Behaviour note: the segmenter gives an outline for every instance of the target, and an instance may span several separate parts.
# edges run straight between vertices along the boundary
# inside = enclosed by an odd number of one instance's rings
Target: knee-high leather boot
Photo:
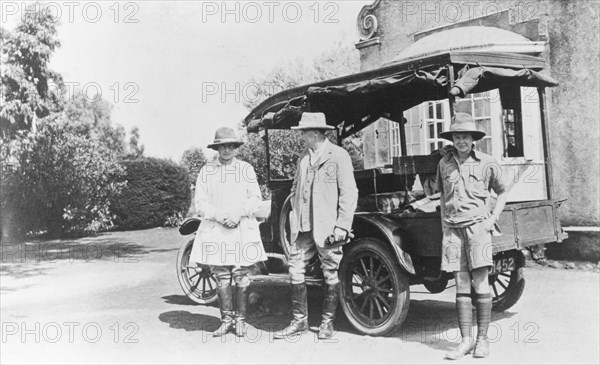
[[[308,329],[308,322],[307,317],[308,313],[307,294],[307,290],[306,283],[299,284],[292,284],[292,312],[293,318],[290,324],[284,329],[274,333],[274,338],[281,339],[300,333],[305,333]]]
[[[217,289],[219,305],[221,313],[221,326],[213,333],[213,337],[220,337],[226,334],[232,330],[234,322],[233,321],[234,314],[233,307],[233,291],[230,283],[225,285],[219,285]]]
[[[244,337],[248,329],[249,325],[245,322],[246,318],[247,308],[247,296],[248,286],[241,286],[237,285],[236,288],[236,302],[235,325],[235,334],[239,337]]]
[[[319,328],[318,339],[328,339],[332,337],[334,333],[333,321],[335,320],[336,312],[339,299],[339,283],[334,284],[325,284],[325,291],[322,314],[322,320]]]

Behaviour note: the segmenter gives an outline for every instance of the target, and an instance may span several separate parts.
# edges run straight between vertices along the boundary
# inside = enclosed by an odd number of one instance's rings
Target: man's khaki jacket
[[[352,162],[348,152],[342,148],[332,143],[326,143],[318,164],[318,170],[312,186],[312,218],[311,222],[313,237],[317,245],[323,247],[325,239],[333,233],[335,226],[350,232],[358,198],[358,191],[354,177]],[[301,203],[302,195],[300,181],[304,181],[310,157],[307,149],[298,157],[297,168],[291,192],[291,199],[292,209],[290,216],[291,242],[296,242],[300,225],[300,216],[297,210]]]

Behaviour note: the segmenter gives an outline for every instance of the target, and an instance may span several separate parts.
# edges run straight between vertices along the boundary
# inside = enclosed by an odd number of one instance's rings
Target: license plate
[[[516,262],[514,257],[503,257],[505,258],[494,259],[494,264],[491,269],[491,274],[496,274],[502,272],[510,271],[514,271],[516,268]]]

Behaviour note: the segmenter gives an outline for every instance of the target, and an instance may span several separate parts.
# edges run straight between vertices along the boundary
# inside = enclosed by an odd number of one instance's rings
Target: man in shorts
[[[436,179],[437,190],[441,193],[440,199],[443,235],[441,270],[448,272],[453,272],[456,280],[456,306],[462,341],[455,349],[445,355],[449,359],[459,359],[473,351],[473,356],[481,358],[489,356],[489,343],[487,339],[487,332],[491,316],[492,298],[488,281],[489,268],[493,265],[492,255],[493,253],[491,233],[505,205],[508,192],[508,185],[499,163],[491,156],[474,149],[474,142],[484,137],[485,133],[478,130],[471,115],[464,113],[456,113],[452,120],[449,131],[440,133],[440,137],[450,140],[454,145],[451,151],[439,161]],[[471,333],[472,317],[471,285],[475,291],[475,306],[477,313],[477,337],[475,342]],[[496,204],[490,215],[490,189],[497,194]]]

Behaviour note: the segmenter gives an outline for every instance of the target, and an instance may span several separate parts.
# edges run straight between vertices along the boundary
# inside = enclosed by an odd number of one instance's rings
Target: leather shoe
[[[236,319],[235,322],[235,333],[237,337],[244,337],[247,333],[249,329],[254,328],[254,327],[247,323],[245,320],[241,319]]]
[[[307,315],[308,311],[307,294],[307,287],[305,282],[298,284],[291,284],[292,294],[291,298],[292,300],[292,312],[293,318],[290,324],[283,330],[275,332],[273,337],[276,339],[283,339],[299,333],[303,333],[308,331],[308,319]]]
[[[319,327],[318,334],[318,339],[330,339],[334,334],[334,330],[333,323],[332,321],[328,321],[326,322],[322,322]]]
[[[284,329],[280,331],[275,332],[273,336],[276,339],[283,339],[300,333],[304,333],[308,331],[308,324],[306,319],[302,320],[292,320],[289,326]]]
[[[223,321],[218,329],[212,333],[213,338],[214,337],[220,337],[225,335],[229,332],[233,330],[234,326],[232,321]]]
[[[489,356],[489,342],[486,338],[480,337],[478,337],[476,342],[475,349],[473,355],[473,357],[478,358],[484,358],[488,356]]]
[[[461,359],[461,358],[470,353],[474,349],[475,345],[472,340],[463,340],[455,349],[451,351],[446,354],[446,359],[455,360]]]

